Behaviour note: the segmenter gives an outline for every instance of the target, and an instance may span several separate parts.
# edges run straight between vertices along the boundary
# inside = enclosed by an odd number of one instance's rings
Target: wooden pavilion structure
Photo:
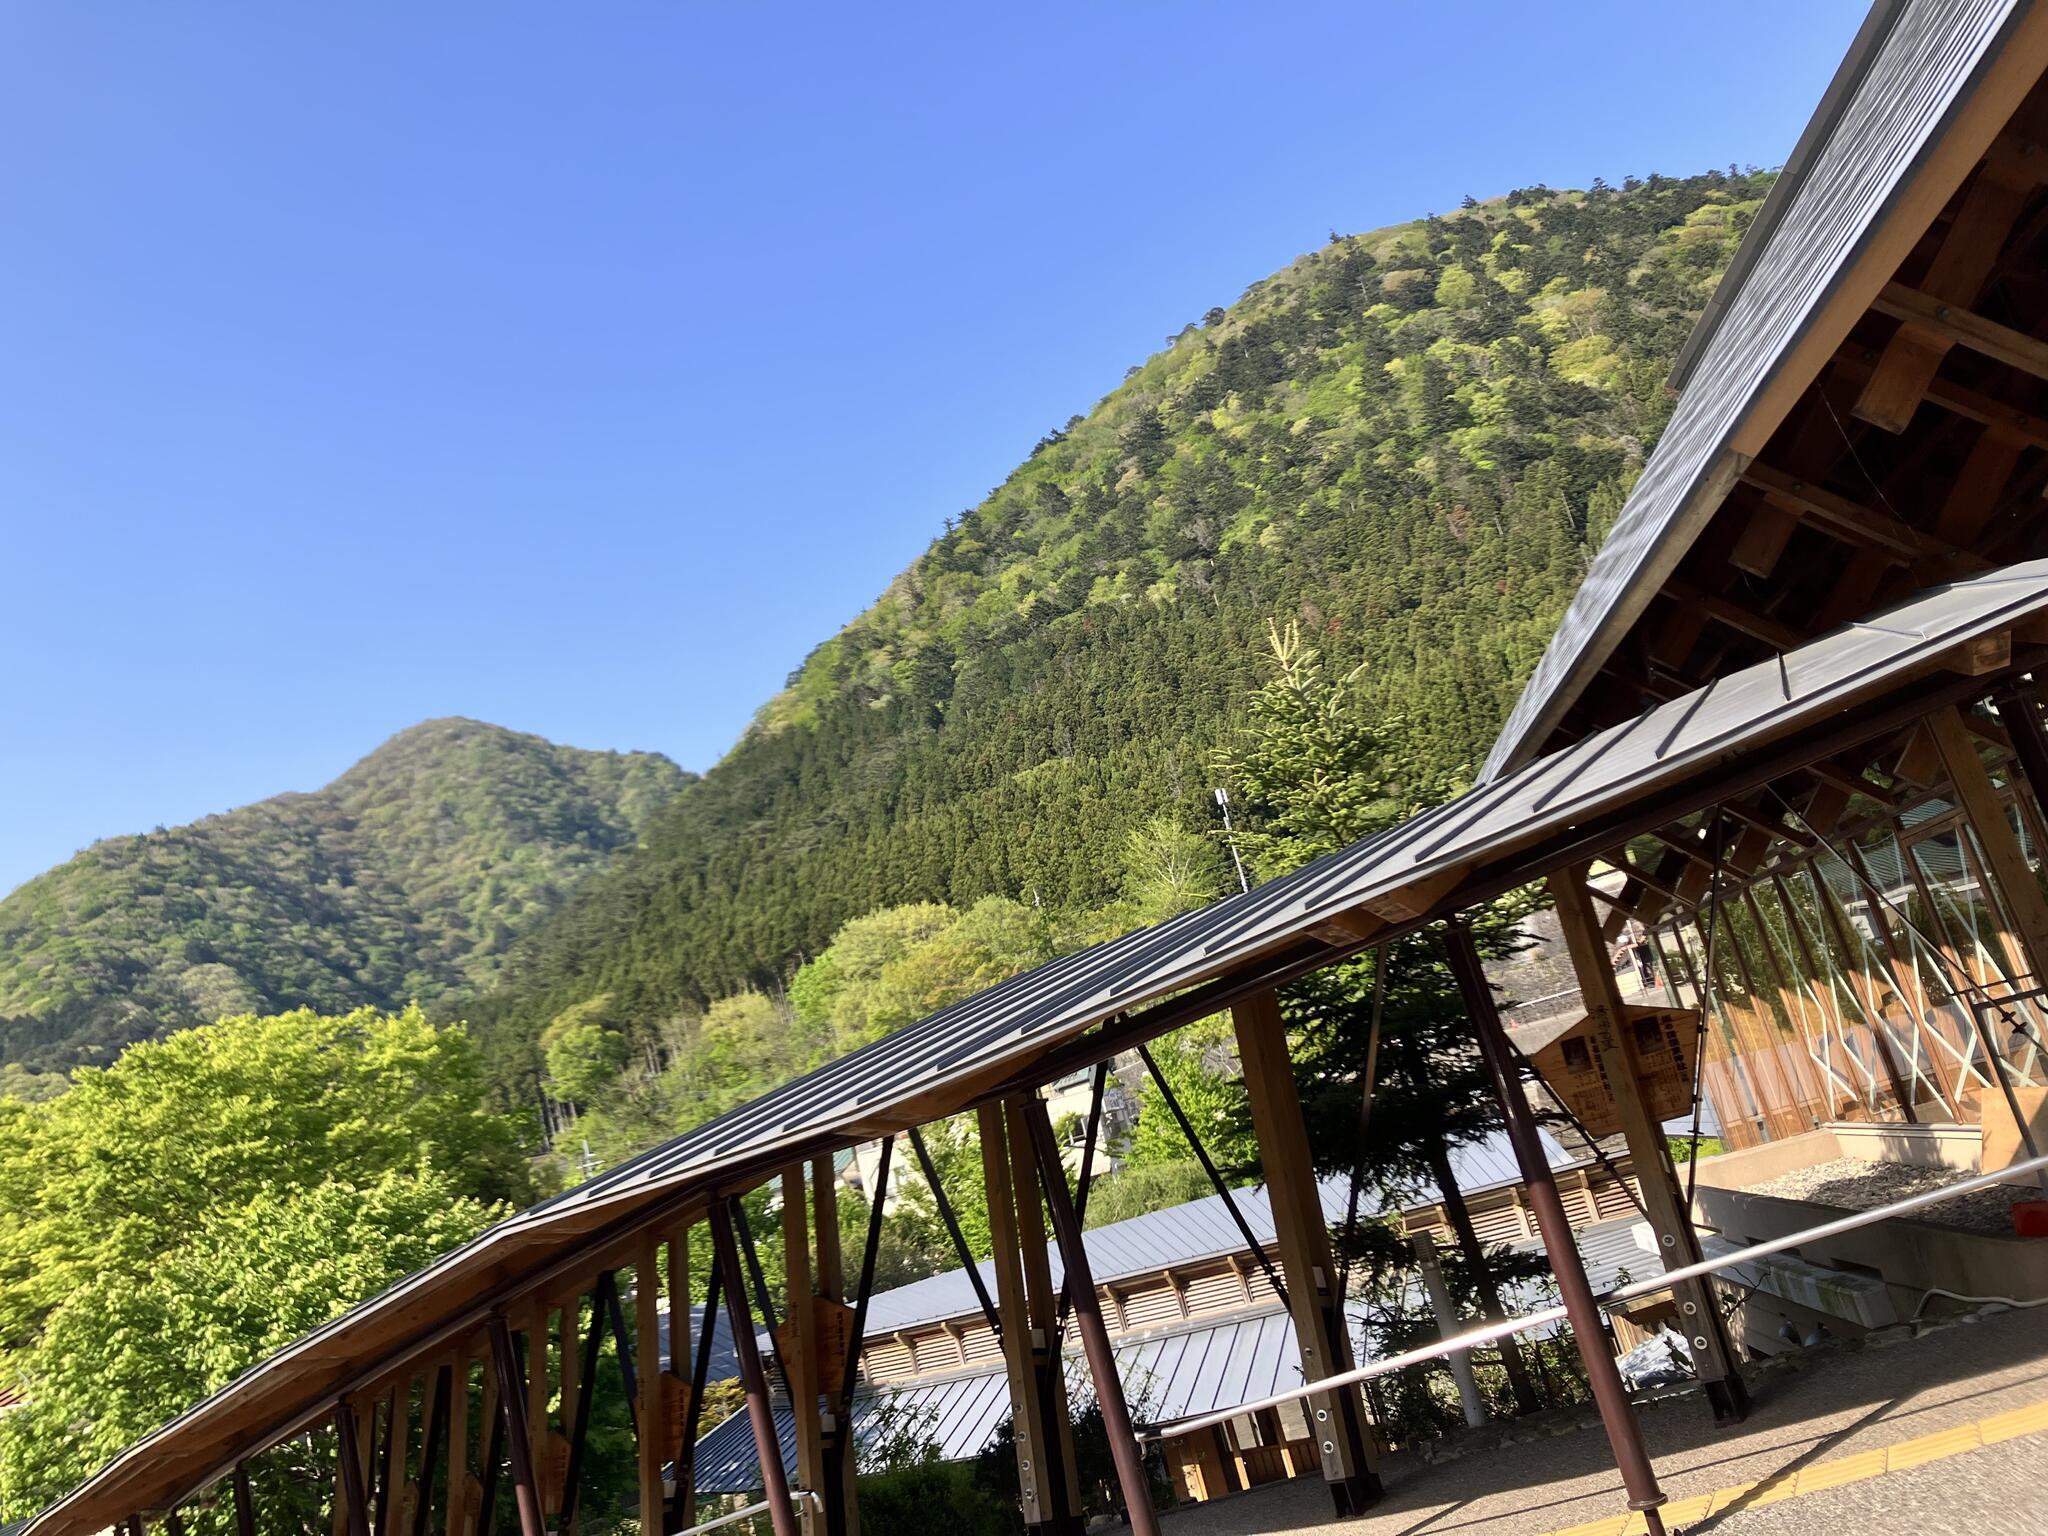
[[[689,1316],[687,1250],[708,1241],[762,1449],[766,1511],[778,1536],[855,1531],[854,1471],[839,1432],[859,1356],[867,1264],[840,1253],[831,1157],[848,1146],[961,1112],[978,1116],[995,1254],[994,1314],[1016,1417],[1021,1508],[1032,1531],[1077,1531],[1081,1517],[1055,1345],[1067,1309],[1083,1343],[1134,1529],[1152,1529],[1145,1479],[1041,1087],[1200,1016],[1231,1012],[1275,1214],[1275,1261],[1311,1384],[1352,1364],[1275,989],[1308,972],[1430,925],[1442,927],[1633,1508],[1662,1502],[1540,1146],[1522,1081],[1460,914],[1511,889],[1548,883],[1667,1269],[1699,1254],[1662,1138],[1637,1087],[1650,1063],[1615,986],[1608,943],[1631,921],[1661,934],[1667,966],[1748,964],[1750,983],[1696,975],[1728,1081],[1758,1095],[1730,1120],[1769,1135],[1821,1110],[1821,1095],[1762,1091],[1798,1055],[1829,1061],[1825,1108],[1907,1118],[1993,1091],[2019,1064],[1985,1021],[2048,983],[2048,904],[2026,854],[2048,784],[2048,740],[2033,680],[2048,660],[2048,576],[2040,495],[2048,480],[2048,270],[2047,8],[2014,0],[1898,0],[1873,12],[1682,362],[1678,411],[1477,787],[1458,800],[1256,890],[1004,982],[508,1221],[271,1357],[121,1454],[31,1522],[29,1536],[178,1527],[194,1500],[231,1501],[244,1536],[261,1536],[246,1467],[285,1441],[329,1446],[336,1536],[490,1536],[499,1490],[509,1485],[520,1536],[575,1529],[595,1376],[611,1353],[630,1373],[644,1525],[670,1536],[688,1526],[696,1404],[688,1371],[658,1369],[660,1311]],[[751,1280],[738,1197],[776,1180],[795,1316],[777,1338],[798,1421],[795,1487],[782,1473],[755,1330],[769,1299]],[[1918,846],[1929,820],[1947,827],[1989,942],[1965,953],[1882,878],[1856,865],[1872,829]],[[1376,1497],[1375,1446],[1360,1391],[1348,1385],[1308,1397],[1321,1469],[1340,1513]],[[1900,953],[1917,943],[1976,1029],[1953,1066],[1902,1050],[1925,1020],[1890,1018],[1880,982],[1910,999]],[[1710,1298],[1694,1281],[1676,1296],[1717,1413],[1744,1411],[1740,1371]],[[1047,1217],[1071,1284],[1055,1291],[1046,1266]],[[1625,873],[1618,896],[1589,884],[1596,861]],[[1794,1038],[1818,1016],[1830,1039]]]

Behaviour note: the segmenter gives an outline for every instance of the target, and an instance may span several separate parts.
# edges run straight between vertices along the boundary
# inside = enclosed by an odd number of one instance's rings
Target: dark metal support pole
[[[783,1462],[771,1404],[769,1388],[755,1336],[734,1229],[733,1200],[713,1200],[707,1212],[737,1360],[762,1475],[764,1495],[774,1536],[798,1536],[798,1524]]]
[[[530,1432],[526,1411],[525,1372],[519,1360],[507,1319],[501,1312],[492,1314],[488,1321],[489,1346],[497,1382],[499,1403],[504,1425],[516,1508],[522,1536],[548,1536],[532,1459]]]
[[[232,1471],[232,1491],[238,1536],[256,1536],[256,1527],[252,1489],[248,1478],[246,1463],[238,1461]]]
[[[1066,1175],[1043,1101],[1033,1095],[1019,1102],[1039,1172],[1065,1273],[1072,1279],[1073,1308],[1115,1467],[1132,1536],[1160,1536],[1151,1500],[1151,1489],[1100,1308],[1079,1221],[1066,1182]]]
[[[1110,1062],[1105,1059],[1096,1063],[1084,1136],[1082,1155],[1074,1198],[1077,1221],[1084,1230]],[[1054,1335],[1045,1352],[1048,1364],[1058,1356],[1064,1337],[1071,1304],[1071,1283],[1063,1273],[1056,1304]]]
[[[343,1505],[347,1536],[369,1536],[368,1502],[355,1409],[347,1400],[337,1404],[334,1417],[338,1446],[337,1497]],[[142,1536],[139,1522],[133,1522],[133,1536]]]
[[[1446,921],[1446,949],[1504,1113],[1508,1133],[1591,1387],[1633,1510],[1643,1512],[1649,1536],[1665,1536],[1659,1508],[1666,1500],[1642,1441],[1638,1421],[1608,1344],[1607,1334],[1540,1140],[1538,1131],[1468,925],[1457,917]]]
[[[615,1283],[606,1298],[606,1312],[621,1370],[629,1417],[633,1425],[637,1442],[639,1430],[638,1415],[639,1396],[636,1364],[617,1288]],[[593,1332],[598,1327],[595,1316],[592,1321]]]
[[[1249,1223],[1147,1046],[1140,1044],[1138,1053],[1172,1117],[1232,1219],[1283,1306],[1289,1305],[1285,1284],[1269,1254]]]
[[[964,1235],[918,1127],[911,1126],[907,1133],[936,1208],[991,1331],[999,1342],[1003,1333],[999,1314],[980,1271],[978,1263]]]
[[[772,1339],[778,1334],[780,1326],[772,1295],[768,1285],[744,1206],[736,1199],[730,1209],[738,1240],[754,1290],[764,1328]]]
[[[417,1485],[417,1500],[412,1523],[412,1536],[428,1536],[431,1529],[432,1493],[446,1433],[452,1390],[452,1372],[450,1366],[444,1365],[437,1371],[433,1398],[421,1447]],[[451,1486],[449,1493],[452,1502],[458,1491]],[[565,1519],[563,1529],[567,1531],[571,1528]]]
[[[603,1333],[599,1320],[603,1316],[607,1297],[617,1294],[615,1272],[608,1270],[600,1273],[593,1295],[592,1324],[584,1334],[580,1376],[581,1388],[578,1394],[564,1478],[559,1526],[563,1533],[574,1533],[595,1385],[599,1350]],[[580,1310],[580,1298],[564,1303],[570,1317]]]

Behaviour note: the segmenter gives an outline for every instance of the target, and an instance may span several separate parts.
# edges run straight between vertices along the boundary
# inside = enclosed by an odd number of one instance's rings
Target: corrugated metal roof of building
[[[1271,1307],[1182,1324],[1147,1335],[1116,1341],[1117,1368],[1136,1420],[1147,1425],[1163,1425],[1270,1394],[1302,1380],[1293,1322],[1281,1308]],[[1007,1379],[999,1367],[937,1378],[861,1388],[851,1411],[856,1445],[864,1449],[885,1433],[897,1434],[912,1426],[935,1446],[940,1460],[970,1460],[985,1447],[1010,1412]],[[761,1484],[749,1417],[743,1412],[731,1416],[698,1441],[696,1485],[703,1494],[747,1493]],[[1071,1404],[1080,1407],[1092,1400],[1092,1390],[1076,1345],[1069,1345],[1064,1364]],[[776,1403],[775,1418],[785,1468],[795,1473],[794,1425],[787,1403]],[[1355,1331],[1363,1310],[1355,1304],[1350,1309]]]
[[[1086,1231],[1085,1239],[1094,1275],[1101,1283],[1246,1250],[1244,1240],[1218,1194]],[[870,1300],[867,1327],[875,1335],[978,1312],[978,1301],[964,1269],[956,1269],[874,1295]],[[1452,1149],[1453,1174],[1467,1195],[1519,1181],[1504,1132]],[[1275,1235],[1268,1196],[1263,1187],[1248,1187],[1232,1193],[1259,1241],[1269,1244]],[[1320,1197],[1326,1219],[1334,1225],[1344,1219],[1349,1201],[1349,1180],[1340,1176],[1321,1181]],[[1545,1132],[1543,1141],[1554,1168],[1571,1166],[1571,1155]],[[1424,1186],[1402,1202],[1405,1207],[1434,1203],[1439,1197],[1433,1186]],[[1361,1214],[1373,1214],[1382,1204],[1369,1188],[1361,1192]],[[1055,1286],[1064,1272],[1055,1246],[1047,1247]],[[992,1295],[995,1282],[993,1264],[986,1260],[978,1267]]]
[[[1757,250],[1740,254],[1735,291],[1702,317],[1709,333],[1690,363],[1685,388],[1669,423],[1486,761],[1480,780],[1489,783],[1528,760],[1662,583],[1725,494],[1728,443],[1839,284],[1872,231],[1878,227],[2015,19],[2028,8],[2016,0],[1911,0],[1895,8],[1849,90],[1816,116],[1822,132],[1803,175],[1794,176],[1777,212],[1751,235]]]
[[[124,1452],[37,1520],[37,1528],[98,1529],[96,1499],[130,1503],[129,1475],[147,1505],[226,1469],[197,1426],[224,1412],[261,1411],[284,1433],[361,1372],[379,1369],[426,1318],[468,1317],[509,1258],[528,1266],[540,1255],[746,1168],[769,1168],[795,1151],[871,1139],[873,1125],[903,1114],[926,1119],[933,1096],[1012,1066],[1022,1067],[1101,1022],[1220,976],[1309,935],[1335,915],[1406,893],[1439,876],[1521,866],[1533,850],[1568,847],[1598,818],[1711,772],[1723,778],[1731,760],[1890,694],[1935,670],[1958,645],[2048,609],[2048,560],[2026,562],[1922,592],[1907,601],[1610,728],[1288,876],[1149,929],[1052,961],[886,1037],[506,1221],[296,1341]],[[195,1430],[188,1450],[170,1455],[167,1440]]]
[[[1222,1315],[1115,1342],[1119,1374],[1137,1421],[1158,1427],[1268,1396],[1303,1381],[1293,1321],[1282,1309],[1272,1306]],[[859,1390],[852,1411],[857,1446],[868,1447],[885,1428],[915,1423],[943,1460],[967,1460],[980,1453],[1009,1413],[1008,1381],[999,1367]],[[699,1441],[696,1468],[698,1490],[705,1494],[747,1493],[761,1486],[750,1422],[743,1411],[728,1418]],[[1621,1218],[1577,1230],[1575,1238],[1593,1288],[1599,1293],[1655,1272],[1658,1260],[1635,1240],[1636,1218]],[[1078,1406],[1091,1400],[1092,1392],[1076,1346],[1070,1345],[1064,1362],[1071,1400]],[[794,1426],[786,1403],[777,1403],[775,1413],[785,1467],[795,1474]],[[1362,1302],[1346,1305],[1356,1340],[1365,1313]],[[1518,1251],[1541,1253],[1540,1241],[1513,1244]],[[889,1415],[877,1417],[876,1403],[888,1403]]]

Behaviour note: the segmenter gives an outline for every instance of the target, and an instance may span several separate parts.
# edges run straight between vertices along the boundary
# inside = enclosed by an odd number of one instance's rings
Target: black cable
[[[1707,1030],[1712,1005],[1708,989],[1715,985],[1714,960],[1721,905],[1720,892],[1725,848],[1724,809],[1717,805],[1711,831],[1714,847],[1708,889],[1694,909],[1696,923],[1703,907],[1709,911],[1699,989],[1700,1021],[1695,1053],[1692,1115],[1684,1209],[1690,1212],[1695,1194],[1704,1101],[1703,1080]]]

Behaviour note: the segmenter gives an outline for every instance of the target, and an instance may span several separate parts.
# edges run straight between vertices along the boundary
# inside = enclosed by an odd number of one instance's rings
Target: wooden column
[[[843,1352],[840,1359],[826,1359],[826,1350],[836,1348],[820,1332],[818,1340],[819,1360],[816,1376],[819,1392],[827,1398],[827,1407],[821,1419],[824,1449],[821,1459],[822,1525],[833,1536],[859,1536],[857,1493],[858,1462],[851,1419],[850,1394],[845,1422],[839,1420],[826,1387],[834,1373],[844,1369]],[[838,1199],[839,1185],[832,1156],[815,1157],[810,1164],[812,1221],[816,1246],[816,1271],[812,1282],[821,1301],[843,1305],[846,1292]],[[843,1439],[845,1452],[842,1456],[834,1449]],[[836,1479],[831,1468],[838,1467]]]
[[[369,1449],[363,1430],[363,1416],[355,1405],[345,1400],[336,1407],[334,1418],[337,1437],[337,1470],[335,1490],[336,1526],[348,1536],[370,1536],[369,1507],[366,1472]],[[140,1533],[140,1521],[131,1521],[131,1530]]]
[[[663,1373],[664,1445],[672,1459],[674,1490],[663,1532],[677,1532],[695,1523],[694,1444],[687,1427],[691,1419],[690,1399],[692,1391],[689,1225],[680,1222],[669,1233],[667,1308],[669,1320],[669,1362]]]
[[[795,1433],[797,1487],[817,1494],[824,1486],[824,1446],[820,1404],[821,1379],[810,1249],[812,1240],[806,1191],[806,1167],[795,1163],[781,1171],[781,1217],[789,1317],[777,1346],[789,1392]],[[802,1500],[799,1507],[800,1528],[809,1536],[823,1529],[817,1500]]]
[[[1034,1173],[1034,1156],[1027,1119],[1030,1100],[1014,1097],[1004,1105],[1009,1171],[1013,1187],[1016,1230],[1030,1329],[1030,1355],[1037,1379],[1040,1420],[1040,1449],[1051,1459],[1047,1474],[1052,1492],[1049,1520],[1054,1536],[1079,1536],[1085,1524],[1062,1350],[1063,1326],[1058,1289],[1052,1281],[1045,1208]]]
[[[2027,861],[1968,727],[1953,706],[1928,715],[1925,723],[1954,791],[1955,799],[1975,837],[2017,946],[2025,959],[2034,986],[2048,985],[2048,902]]]
[[[643,1536],[654,1536],[661,1530],[664,1506],[663,1469],[665,1442],[659,1336],[659,1324],[662,1289],[659,1268],[659,1233],[651,1229],[641,1232],[634,1251],[634,1382],[637,1397],[636,1418],[638,1502]]]
[[[1069,1500],[1061,1466],[1072,1466],[1071,1436],[1059,1436],[1046,1409],[1046,1380],[1040,1370],[1044,1335],[1034,1320],[1026,1277],[1024,1241],[1020,1231],[1020,1207],[1026,1200],[1037,1213],[1035,1184],[1019,1189],[1014,1172],[1010,1118],[1003,1105],[987,1105],[977,1111],[1004,1361],[1012,1406],[1020,1499],[1027,1536],[1080,1531],[1076,1501]],[[1037,1263],[1046,1265],[1042,1230],[1038,1242]]]
[[[472,1358],[469,1344],[465,1339],[456,1346],[449,1401],[450,1407],[446,1459],[446,1503],[445,1536],[467,1536],[473,1499],[468,1440],[470,1394],[469,1389]]]
[[[530,1308],[524,1330],[526,1337],[526,1417],[530,1460],[535,1480],[535,1487],[544,1519],[557,1507],[554,1489],[559,1481],[554,1474],[554,1459],[548,1409],[551,1382],[549,1310],[545,1302],[535,1301]]]
[[[1336,1271],[1276,995],[1268,990],[1232,1007],[1233,1022],[1275,1227],[1275,1233],[1306,1382],[1351,1368],[1351,1346]],[[1361,1514],[1383,1492],[1375,1468],[1375,1448],[1360,1389],[1354,1386],[1317,1394],[1307,1400],[1310,1422],[1337,1515]]]
[[[1640,1063],[1588,888],[1590,866],[1578,863],[1552,876],[1548,884],[1592,1027],[1592,1044],[1614,1097],[1649,1222],[1658,1240],[1660,1258],[1667,1271],[1699,1262],[1702,1256],[1661,1126],[1651,1119],[1640,1092]],[[1696,1371],[1719,1422],[1737,1422],[1747,1414],[1748,1395],[1710,1285],[1694,1279],[1673,1288]]]

